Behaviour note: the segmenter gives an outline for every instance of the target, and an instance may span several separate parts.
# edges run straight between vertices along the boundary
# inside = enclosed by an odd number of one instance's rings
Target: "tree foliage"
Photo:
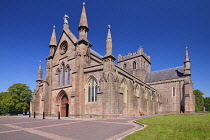
[[[196,112],[203,111],[204,105],[204,96],[203,98],[204,93],[202,91],[198,90],[194,90],[193,93],[195,96],[196,103],[195,110]]]
[[[25,112],[28,110],[29,110],[29,105],[32,98],[32,92],[29,87],[25,84],[20,83],[16,83],[14,84],[8,88],[8,92],[4,92],[0,93],[0,115],[11,114],[17,114]]]
[[[210,97],[205,97],[204,100],[204,106],[206,110],[206,111],[210,111]]]
[[[8,103],[8,99],[10,98],[8,98],[10,95],[10,93],[6,92],[1,92],[0,95],[0,115],[5,114],[7,114],[9,112]]]

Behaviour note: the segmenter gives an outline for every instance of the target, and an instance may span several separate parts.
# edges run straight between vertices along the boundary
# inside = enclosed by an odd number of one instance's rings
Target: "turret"
[[[83,6],[81,15],[80,22],[78,27],[79,33],[79,39],[83,39],[87,40],[87,32],[89,31],[87,19],[85,7],[85,3],[83,1]]]
[[[190,76],[191,75],[190,66],[190,59],[188,53],[188,47],[184,48],[186,49],[185,59],[184,64],[184,75],[186,76]]]

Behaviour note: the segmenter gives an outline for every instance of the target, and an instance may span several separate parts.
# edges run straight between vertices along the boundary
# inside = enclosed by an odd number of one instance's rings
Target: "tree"
[[[32,98],[32,92],[29,87],[25,84],[20,83],[16,83],[14,84],[8,88],[8,92],[1,93],[0,100],[0,108],[2,111],[0,113],[4,115],[9,113],[12,114],[17,114],[25,112],[29,110],[29,105]]]
[[[205,97],[204,100],[204,106],[206,110],[206,111],[210,111],[210,97]]]
[[[195,110],[196,112],[203,111],[204,105],[204,96],[203,98],[204,93],[199,90],[194,90],[193,93],[195,95],[196,105]]]
[[[8,98],[10,95],[10,93],[8,92],[1,92],[0,95],[0,115],[4,115],[8,114],[9,110],[8,105]]]

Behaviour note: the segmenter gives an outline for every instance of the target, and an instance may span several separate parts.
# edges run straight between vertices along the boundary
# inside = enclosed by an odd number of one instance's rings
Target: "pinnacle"
[[[84,26],[82,27],[87,27],[88,29],[88,24],[87,19],[85,7],[85,3],[83,1],[83,6],[80,20],[79,27]]]
[[[56,46],[57,44],[56,39],[55,26],[54,24],[52,34],[50,42],[50,44],[48,45],[52,46]]]

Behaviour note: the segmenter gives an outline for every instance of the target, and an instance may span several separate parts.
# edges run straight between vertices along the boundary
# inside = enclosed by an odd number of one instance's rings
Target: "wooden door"
[[[61,117],[68,117],[68,111],[69,109],[68,100],[66,96],[64,96],[61,100]]]

